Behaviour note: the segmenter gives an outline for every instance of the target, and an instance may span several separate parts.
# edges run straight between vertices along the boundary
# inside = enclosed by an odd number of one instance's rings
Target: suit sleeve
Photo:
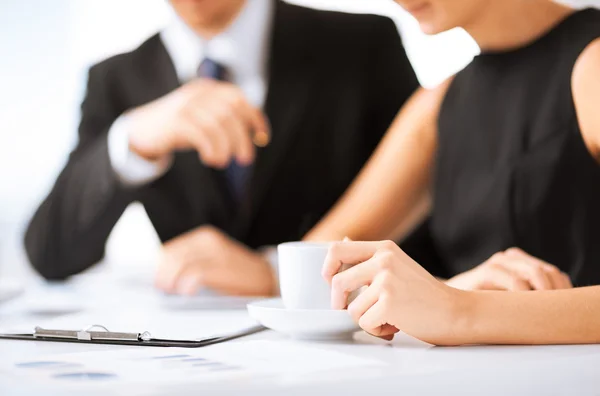
[[[130,202],[135,201],[134,190],[125,188],[119,181],[111,165],[108,150],[107,134],[112,124],[120,114],[117,104],[118,98],[111,96],[110,74],[100,65],[91,68],[89,74],[86,95],[82,104],[78,143],[52,189],[31,220],[25,235],[25,246],[28,257],[34,268],[46,279],[61,280],[86,269],[103,258],[106,240],[112,229]]]

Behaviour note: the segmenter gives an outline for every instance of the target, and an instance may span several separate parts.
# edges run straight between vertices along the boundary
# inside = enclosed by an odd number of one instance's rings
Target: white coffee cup
[[[322,269],[331,243],[295,242],[289,242],[278,245],[278,256],[279,278],[281,296],[285,307],[289,309],[331,309],[331,289],[328,283],[322,276]],[[359,292],[350,294],[349,302],[353,300]],[[346,270],[345,266],[340,270]]]

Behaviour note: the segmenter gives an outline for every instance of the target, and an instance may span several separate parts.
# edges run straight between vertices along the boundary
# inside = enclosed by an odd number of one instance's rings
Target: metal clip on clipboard
[[[81,343],[138,346],[171,347],[196,348],[219,343],[257,333],[266,329],[262,326],[254,326],[232,333],[220,335],[198,340],[174,340],[153,338],[150,333],[146,331],[141,333],[111,332],[106,327],[99,325],[91,325],[82,330],[50,330],[39,327],[35,327],[34,332],[30,334],[0,334],[0,340],[18,340],[41,341]]]
[[[152,339],[150,332],[135,333],[112,332],[102,325],[92,325],[80,331],[64,330],[50,330],[39,327],[35,327],[33,338],[71,339],[75,339],[81,341],[104,340],[105,341],[147,341]]]

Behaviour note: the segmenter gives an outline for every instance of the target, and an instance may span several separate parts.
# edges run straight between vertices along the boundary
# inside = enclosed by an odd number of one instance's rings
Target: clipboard
[[[196,340],[174,340],[154,338],[147,331],[139,333],[112,332],[102,325],[93,325],[81,330],[53,330],[36,327],[33,333],[27,334],[0,334],[0,339],[11,340],[38,341],[115,345],[158,347],[166,347],[197,348],[220,343],[257,333],[267,329],[258,325],[232,333]]]

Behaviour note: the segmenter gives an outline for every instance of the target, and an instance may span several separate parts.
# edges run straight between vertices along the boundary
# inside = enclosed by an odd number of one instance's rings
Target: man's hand
[[[270,296],[275,294],[277,282],[273,271],[266,259],[213,227],[203,226],[180,236],[164,244],[162,252],[156,279],[156,286],[167,292],[176,294],[195,295],[200,288],[205,287],[230,295],[245,296]]]
[[[263,146],[268,144],[270,136],[268,121],[261,111],[248,103],[240,89],[229,83],[204,79],[198,79],[183,86],[163,97],[135,109],[128,113],[131,129],[129,136],[130,149],[137,154],[149,160],[158,160],[169,155],[174,151],[192,149],[197,151],[202,161],[209,167],[224,168],[234,159],[241,165],[249,165],[254,159],[254,145]]]
[[[455,288],[466,290],[505,290],[512,291],[543,290],[564,289],[573,287],[569,277],[554,266],[532,256],[517,248],[512,248],[502,252],[496,253],[484,263],[473,269],[458,275],[448,280],[446,284]]]

